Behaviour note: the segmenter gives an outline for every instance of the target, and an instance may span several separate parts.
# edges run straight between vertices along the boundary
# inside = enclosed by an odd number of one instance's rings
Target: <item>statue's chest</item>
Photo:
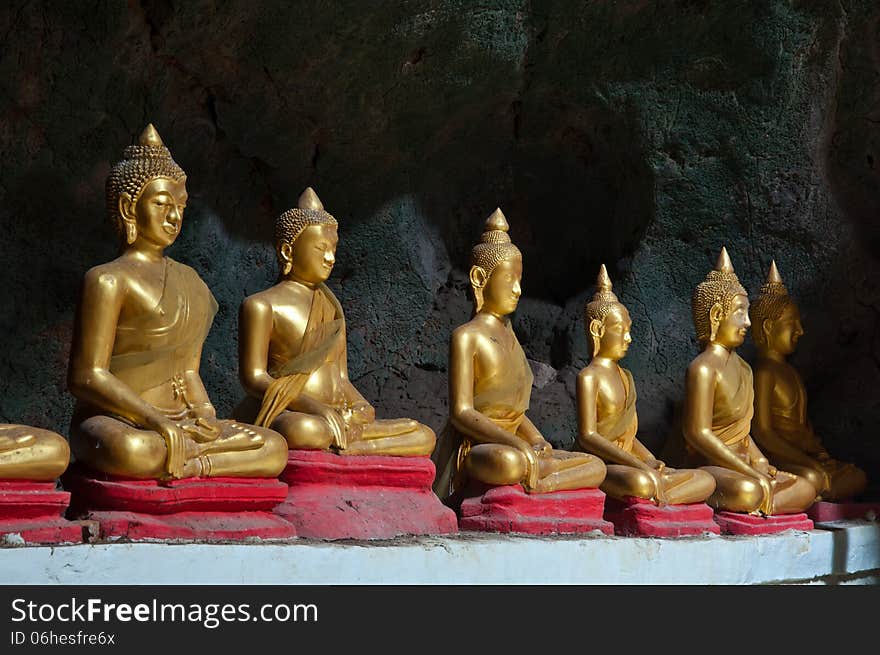
[[[776,405],[782,408],[788,409],[797,407],[804,396],[803,386],[799,376],[792,368],[786,365],[777,369],[774,387],[774,401]]]
[[[478,378],[501,378],[511,375],[521,374],[523,367],[528,366],[523,350],[515,338],[505,332],[487,334],[481,342],[476,358],[476,372]]]
[[[720,401],[733,400],[737,395],[743,391],[743,386],[746,382],[743,378],[743,368],[739,361],[731,357],[724,367],[721,370],[716,388],[716,400]]]
[[[308,327],[311,299],[301,294],[292,295],[279,299],[279,302],[273,303],[273,318],[272,333],[270,341],[272,351],[286,354],[295,353],[299,348]]]
[[[600,378],[599,387],[598,402],[600,414],[605,415],[614,415],[618,414],[624,410],[626,406],[627,394],[626,389],[620,375],[616,372],[607,372]]]

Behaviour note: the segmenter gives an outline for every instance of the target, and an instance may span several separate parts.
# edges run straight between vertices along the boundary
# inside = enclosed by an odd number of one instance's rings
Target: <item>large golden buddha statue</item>
[[[276,477],[286,465],[286,445],[278,433],[229,420],[218,420],[199,373],[202,348],[217,308],[213,295],[193,269],[166,256],[163,251],[175,241],[181,229],[187,198],[185,173],[174,161],[152,125],[147,126],[136,145],[125,148],[123,159],[110,170],[106,185],[108,211],[123,240],[122,254],[111,262],[94,267],[85,276],[75,327],[68,380],[70,391],[78,400],[71,427],[71,445],[77,460],[92,469],[111,475],[142,479],[205,477]]]
[[[240,308],[240,380],[248,393],[262,402],[256,422],[284,434],[290,449],[331,450],[346,455],[428,456],[435,446],[435,434],[430,428],[411,419],[376,419],[374,409],[350,382],[348,375],[345,318],[338,300],[325,283],[333,268],[338,240],[337,221],[327,212],[313,190],[308,187],[300,196],[297,207],[283,213],[276,222],[276,250],[281,267],[280,279],[275,286],[246,298]]]
[[[0,480],[54,481],[68,467],[70,451],[67,441],[56,433],[43,429],[14,424],[0,424]]]
[[[807,418],[807,397],[801,378],[796,369],[785,360],[794,351],[798,340],[803,333],[798,307],[790,297],[774,261],[771,265],[767,279],[757,299],[749,311],[752,323],[752,333],[758,352],[755,368],[755,416],[752,426],[755,439],[768,454],[773,463],[809,480],[824,500],[841,500],[851,498],[861,493],[867,485],[866,474],[854,465],[834,460],[823,446]]]
[[[607,494],[620,500],[630,497],[653,500],[657,505],[695,503],[705,501],[715,489],[715,481],[709,473],[701,470],[669,468],[657,458],[637,439],[638,423],[636,408],[636,392],[632,374],[617,363],[625,356],[632,340],[630,332],[632,323],[628,311],[613,292],[611,282],[604,263],[600,269],[597,281],[597,291],[585,308],[585,320],[588,336],[592,343],[592,359],[577,377],[578,446],[585,451],[601,457],[607,464],[607,474],[601,488]]]
[[[560,451],[552,448],[526,414],[529,405],[533,375],[523,350],[511,326],[510,315],[516,308],[520,297],[523,266],[521,253],[508,236],[508,223],[499,208],[486,219],[485,231],[472,252],[472,265],[469,275],[475,301],[475,314],[469,322],[457,328],[452,334],[449,359],[449,422],[435,454],[438,472],[434,488],[438,496],[444,498],[461,489],[468,478],[493,486],[520,484],[530,493],[598,487],[605,477],[605,464],[593,455]]]
[[[726,249],[723,247],[716,266],[696,288],[692,298],[693,323],[703,350],[687,368],[683,429],[686,446],[693,460],[706,465],[702,468],[716,479],[716,489],[707,502],[716,509],[745,513],[769,515],[798,513],[810,506],[816,498],[816,489],[805,479],[772,466],[751,438],[750,431],[754,408],[754,394],[751,368],[735,351],[742,344],[750,325],[747,294],[737,278]]]

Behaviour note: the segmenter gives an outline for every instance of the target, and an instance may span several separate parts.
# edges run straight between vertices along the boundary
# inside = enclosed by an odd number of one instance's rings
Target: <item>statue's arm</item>
[[[344,382],[344,392],[347,400],[352,407],[357,407],[359,412],[363,415],[364,422],[372,422],[375,418],[375,412],[370,404],[350,381],[348,376],[347,357],[347,337],[345,324],[343,322],[342,337],[344,345],[339,361],[340,374]]]
[[[551,447],[549,443],[544,437],[528,416],[523,416],[523,419],[516,434],[533,446],[541,446],[546,449]]]
[[[114,375],[109,369],[115,341],[116,330],[125,295],[124,281],[115,273],[97,268],[89,271],[85,276],[75,322],[68,377],[68,388],[75,397],[103,411],[129,420],[136,426],[155,430],[167,420],[160,412],[141,398],[132,388]]]
[[[763,475],[747,464],[728,448],[712,431],[712,413],[717,372],[703,362],[695,361],[688,367],[686,379],[686,397],[683,429],[686,440],[711,463],[740,473],[751,478],[764,479]]]
[[[270,304],[258,298],[246,298],[240,306],[239,317],[239,377],[242,385],[248,394],[259,399],[263,398],[266,390],[274,380],[267,371],[269,347],[273,323],[273,313]]]
[[[755,413],[752,423],[752,430],[755,437],[762,447],[771,454],[795,463],[821,470],[819,463],[805,453],[788,442],[776,433],[773,427],[772,416],[772,396],[774,389],[775,381],[773,372],[764,367],[756,367],[754,380],[755,394]]]
[[[209,397],[199,372],[203,346],[202,342],[192,355],[188,363],[185,375],[187,400],[192,410],[193,415],[200,417],[216,418],[216,411]]]
[[[583,371],[577,376],[576,387],[576,394],[578,426],[578,444],[587,452],[595,455],[607,462],[635,467],[640,469],[649,470],[647,464],[632,454],[624,451],[598,432],[598,380],[588,371]]]
[[[449,395],[450,421],[455,428],[475,441],[485,443],[496,443],[510,446],[521,450],[528,447],[521,438],[497,426],[487,417],[475,409],[473,404],[474,368],[477,335],[465,329],[459,328],[453,332],[450,349],[449,382]]]

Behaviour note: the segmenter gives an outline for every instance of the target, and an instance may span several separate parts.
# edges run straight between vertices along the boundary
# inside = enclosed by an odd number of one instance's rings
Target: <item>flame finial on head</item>
[[[730,258],[725,246],[722,246],[719,256],[716,263],[715,270],[723,273],[736,275]]]
[[[149,123],[139,137],[138,144],[142,146],[147,146],[158,147],[165,146],[158,132],[152,123]]]
[[[612,290],[612,283],[608,274],[605,264],[602,263],[597,278],[596,286],[598,291],[611,292]]]
[[[299,197],[297,205],[298,208],[306,210],[316,210],[314,211],[324,210],[324,206],[323,204],[312,187],[307,187]]]

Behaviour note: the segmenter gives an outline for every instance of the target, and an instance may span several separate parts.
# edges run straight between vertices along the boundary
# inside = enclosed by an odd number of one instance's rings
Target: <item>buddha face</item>
[[[721,304],[714,305],[710,311],[710,321],[714,329],[714,336],[711,340],[729,349],[734,349],[742,344],[751,324],[748,314],[749,303],[747,296],[738,293],[733,299],[728,313],[724,314]]]
[[[305,228],[295,240],[292,246],[284,243],[281,248],[281,258],[290,262],[290,272],[292,276],[309,284],[320,284],[328,279],[335,263],[335,254],[338,242],[338,235],[336,226],[330,225],[312,225]]]
[[[522,293],[521,285],[522,273],[522,261],[518,257],[502,261],[495,266],[482,289],[483,303],[482,309],[494,314],[501,316],[510,314],[515,311]]]
[[[615,361],[622,359],[625,355],[632,341],[631,332],[632,322],[627,310],[623,305],[617,304],[605,315],[603,322],[592,321],[590,328],[594,338],[598,338],[598,347],[593,357],[605,357]]]
[[[139,240],[161,248],[169,247],[176,239],[182,226],[183,214],[188,198],[185,184],[186,180],[185,176],[177,180],[163,177],[153,178],[143,188],[136,202],[132,202],[127,193],[120,197],[120,212],[129,235],[129,244]]]
[[[801,323],[799,310],[794,303],[787,303],[780,316],[774,320],[768,319],[764,321],[763,327],[768,349],[786,355],[793,353],[796,348],[798,339],[804,334]]]

